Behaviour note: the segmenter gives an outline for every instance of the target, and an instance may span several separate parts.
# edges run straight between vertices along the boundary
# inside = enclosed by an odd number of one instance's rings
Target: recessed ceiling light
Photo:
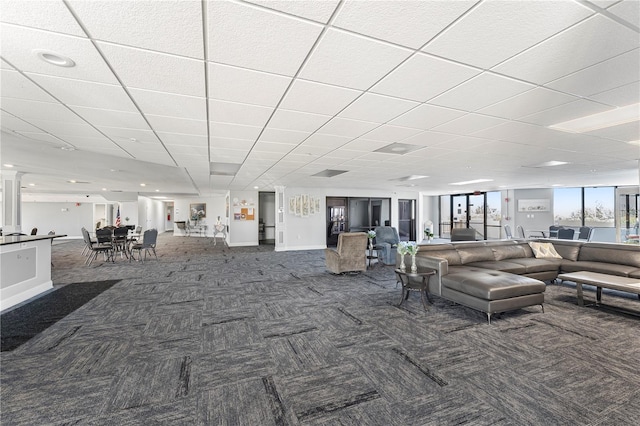
[[[71,183],[75,183],[78,181],[74,180],[69,180],[66,182]]]
[[[102,188],[102,191],[106,191],[108,189],[106,188]]]
[[[33,51],[42,60],[53,65],[64,67],[75,67],[75,62],[71,59],[65,56],[51,51],[38,49]]]
[[[405,154],[418,149],[422,147],[415,145],[400,143],[393,143],[372,151],[374,152],[386,153],[397,154]]]
[[[156,188],[155,192],[159,192],[161,190],[157,189]]]
[[[635,121],[637,121],[640,111],[640,103],[630,105],[606,111],[599,113],[551,125],[549,128],[562,131],[574,133],[584,133],[592,131],[615,126]]]
[[[254,186],[253,189],[257,189],[255,190],[259,189],[259,186]]]
[[[465,181],[450,183],[450,185],[462,185],[473,184],[477,183],[488,182],[493,181],[493,179],[474,179],[476,180]]]
[[[35,183],[30,183],[27,185],[31,186],[35,186]]]
[[[562,161],[550,160],[552,161],[547,161],[545,162],[527,166],[523,166],[526,167],[531,167],[535,168],[542,167],[554,167],[556,166],[568,164],[568,162]]]
[[[4,164],[4,167],[11,168],[15,167],[14,166],[13,164]]]
[[[70,151],[75,151],[75,148],[70,146],[61,146],[60,148],[61,150]]]
[[[629,141],[627,142],[628,144],[640,146],[640,140],[635,140],[637,141]]]
[[[145,187],[146,185],[146,183],[140,183],[140,186]]]

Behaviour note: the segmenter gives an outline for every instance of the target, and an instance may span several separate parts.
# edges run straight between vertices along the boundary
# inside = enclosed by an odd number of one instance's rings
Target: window
[[[584,226],[595,227],[615,227],[615,208],[614,204],[615,196],[615,189],[612,187],[599,187],[595,188],[584,188]]]
[[[578,227],[582,226],[582,188],[558,188],[554,190],[554,221],[556,225],[571,227]]]

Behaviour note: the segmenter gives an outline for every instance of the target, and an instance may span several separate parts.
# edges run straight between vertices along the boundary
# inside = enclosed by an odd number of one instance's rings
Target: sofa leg
[[[491,323],[491,313],[487,313],[488,324],[490,325]]]
[[[543,304],[539,305],[541,306],[542,312],[543,314],[544,312],[544,305]]]

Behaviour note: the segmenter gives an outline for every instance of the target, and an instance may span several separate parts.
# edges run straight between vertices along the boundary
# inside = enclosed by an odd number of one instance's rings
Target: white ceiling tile
[[[353,138],[349,137],[341,136],[325,134],[317,133],[313,133],[308,139],[304,141],[303,146],[313,146],[326,147],[330,149],[334,149],[344,145],[349,142]]]
[[[252,147],[255,143],[255,140],[235,139],[229,138],[215,137],[211,137],[209,142],[212,149],[212,154],[218,149],[233,149],[242,150],[248,152]]]
[[[543,126],[548,126],[552,124],[558,123],[593,114],[611,109],[612,107],[584,99],[580,99],[575,101],[557,106],[552,108],[519,118],[520,121]]]
[[[372,92],[423,102],[428,100],[439,94],[480,73],[481,70],[458,64],[423,54],[417,54],[408,60],[372,88]]]
[[[209,84],[208,89],[210,98],[266,106],[276,106],[282,97],[292,78],[268,73],[250,70],[218,64],[208,63],[209,71]]]
[[[322,30],[322,26],[291,17],[286,16],[246,4],[220,1],[208,1],[207,6],[207,20],[208,60],[221,63],[292,76],[296,73]],[[228,30],[232,28],[242,28],[242,30]]]
[[[14,116],[4,111],[0,111],[0,123],[2,127],[2,130],[9,132],[14,131],[19,131],[38,132],[39,129],[21,119]]]
[[[540,87],[533,89],[487,107],[480,110],[481,113],[509,119],[513,119],[545,110],[550,108],[577,100],[578,98],[574,96],[554,91]]]
[[[267,0],[249,0],[249,2],[297,16],[319,22],[327,23],[340,1],[334,0],[312,1],[289,1]]]
[[[463,151],[479,146],[489,143],[489,141],[485,139],[468,136],[464,136],[454,139],[450,140],[440,145],[449,149],[459,150]],[[431,146],[438,146],[436,143]]]
[[[329,29],[325,34],[300,73],[300,78],[362,90],[367,89],[375,83],[410,55],[412,51],[334,29]]]
[[[370,93],[366,93],[359,98],[339,114],[339,117],[380,123],[384,123],[398,116],[419,105],[417,102],[409,101]]]
[[[582,70],[565,77],[546,84],[545,86],[561,91],[581,96],[587,96],[613,89],[620,86],[636,82],[640,79],[640,49],[635,49],[621,55]]]
[[[265,141],[258,141],[253,151],[257,152],[266,153],[272,153],[285,154],[289,152],[294,149],[295,145],[284,143],[280,143]]]
[[[27,75],[63,103],[69,106],[78,106],[132,112],[137,112],[137,110],[129,97],[121,86],[101,83],[28,73]]]
[[[133,48],[125,47],[108,43],[98,42],[99,46],[108,61],[125,86],[193,96],[202,96],[205,86],[203,61],[181,57],[163,53],[159,53]]]
[[[607,11],[612,13],[618,17],[624,20],[637,27],[640,21],[640,2],[636,0],[624,0],[608,8]]]
[[[186,118],[200,120],[206,120],[206,101],[204,97],[187,96],[170,93],[131,88],[128,89],[136,103],[143,113],[148,114],[180,118]]]
[[[474,111],[534,88],[536,86],[486,72],[433,99],[429,102],[432,104],[464,110],[470,111]]]
[[[590,15],[594,12],[578,3],[563,1],[491,1],[484,2],[427,45],[423,50],[458,61],[487,69],[505,60]]]
[[[94,150],[98,147],[108,148],[110,150],[120,150],[111,140],[106,137],[95,131],[93,136],[90,137],[88,136],[64,135],[64,140],[80,149],[94,149]]]
[[[86,37],[84,32],[66,6],[64,2],[60,1],[40,0],[32,0],[28,1],[20,0],[2,0],[2,13],[0,16],[0,21],[28,27],[39,28],[50,31]]]
[[[177,149],[174,147],[194,147],[207,148],[209,144],[207,136],[171,133],[161,132],[157,132],[157,135],[166,146],[170,146],[174,149]]]
[[[380,141],[385,141],[389,143],[396,142],[403,140],[422,132],[422,130],[418,129],[397,126],[387,125],[383,125],[369,132],[364,136],[368,139]]]
[[[417,107],[403,114],[390,122],[390,124],[427,130],[454,119],[463,116],[467,112],[437,106],[426,104]]]
[[[264,126],[271,116],[273,112],[273,108],[233,102],[214,100],[209,100],[209,117],[212,121],[254,126]]]
[[[561,33],[494,68],[496,71],[541,84],[554,80],[630,50],[638,47],[639,35],[634,31],[600,15],[596,15],[568,30]]]
[[[347,119],[345,118],[335,117],[321,128],[318,131],[318,133],[334,135],[352,138],[360,136],[378,126],[378,123]]]
[[[33,119],[39,120],[44,118],[48,120],[53,120],[72,123],[78,123],[83,122],[79,117],[66,107],[58,103],[45,102],[8,98],[2,98],[2,109],[9,113],[29,121]]]
[[[93,39],[112,42],[124,45],[177,54],[200,59],[204,59],[204,53],[202,19],[202,6],[200,2],[194,1],[160,1],[138,0],[133,2],[119,1],[90,1],[70,0],[71,7],[79,18]],[[104,16],[118,16],[118,19],[104,19]]]
[[[401,2],[385,1],[350,1],[345,3],[333,23],[336,26],[384,40],[413,48],[419,48],[473,5],[476,1],[462,1],[450,2],[432,1],[428,2],[414,1]]]
[[[330,120],[332,116],[315,114],[281,109],[278,109],[274,114],[268,125],[268,128],[303,131],[306,132],[314,132],[324,124]]]
[[[216,149],[211,155],[211,162],[217,162],[240,163],[244,160],[247,155],[249,151],[236,149],[220,148],[222,149]]]
[[[135,129],[118,128],[102,126],[98,126],[99,130],[118,144],[134,142],[134,143],[149,144],[160,144],[159,140],[151,130]],[[135,139],[135,142],[132,140]]]
[[[16,98],[46,102],[57,102],[52,97],[31,81],[16,71],[12,71],[7,69],[2,69],[0,76],[0,93],[3,98]]]
[[[281,108],[292,110],[322,114],[336,114],[359,96],[363,92],[346,88],[297,79],[296,79],[280,105]]]
[[[33,140],[50,143],[59,146],[65,146],[64,141],[59,138],[48,133],[19,131],[15,133],[27,139]]]
[[[505,123],[504,119],[471,113],[438,126],[432,128],[433,131],[465,135],[496,126]]]
[[[256,140],[262,129],[261,127],[250,126],[213,122],[210,121],[210,137],[216,137],[237,139]]]
[[[31,124],[45,131],[67,140],[67,136],[82,137],[100,137],[101,135],[94,127],[81,121],[72,123],[55,120],[52,121],[48,120],[34,120],[36,119],[30,121]]]
[[[307,138],[312,132],[307,132],[288,130],[279,129],[271,128],[266,128],[260,137],[260,141],[280,143],[283,144],[297,144],[301,142]]]
[[[586,134],[626,142],[633,141],[640,141],[640,120],[636,120],[636,121],[589,132]],[[637,116],[640,118],[640,109]],[[639,152],[640,148],[637,148]]]
[[[131,129],[139,129],[148,130],[149,128],[146,122],[140,113],[136,112],[115,111],[111,110],[99,109],[83,107],[72,107],[73,110],[86,120],[96,126],[117,127]]]
[[[424,146],[432,146],[442,144],[454,139],[456,139],[459,135],[452,134],[448,133],[444,133],[432,131],[425,131],[402,141],[404,143],[415,145]],[[415,152],[413,150],[412,154]]]
[[[357,151],[366,152],[370,152],[388,145],[388,142],[382,141],[372,140],[364,138],[357,138],[340,148],[340,150],[348,150]]]
[[[31,72],[48,75],[53,75],[70,78],[114,84],[118,83],[100,55],[95,50],[91,42],[87,39],[39,30],[2,24],[0,28],[2,35],[1,47],[2,57],[18,69],[25,72]],[[62,67],[53,65],[40,59],[35,51],[40,49],[56,53],[71,58],[75,63],[75,67]]]
[[[640,81],[626,85],[604,92],[590,96],[590,99],[614,106],[620,107],[640,102]]]
[[[179,133],[195,135],[207,135],[207,120],[194,120],[182,118],[168,117],[145,114],[146,117],[154,130],[159,132],[174,133]]]

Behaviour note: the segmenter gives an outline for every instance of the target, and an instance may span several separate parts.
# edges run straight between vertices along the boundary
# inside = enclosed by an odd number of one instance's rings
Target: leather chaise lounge
[[[561,272],[589,271],[636,278],[640,278],[640,247],[620,244],[556,240],[536,240],[535,242],[550,243],[557,253],[557,257],[536,257],[528,242],[524,240],[496,240],[498,241],[466,242],[433,245],[429,244],[421,245],[416,260],[418,268],[433,268],[437,273],[429,280],[429,292],[457,303],[486,313],[489,321],[492,314],[537,305],[543,306],[546,284],[542,281],[554,281]],[[397,264],[401,263],[398,256]]]

